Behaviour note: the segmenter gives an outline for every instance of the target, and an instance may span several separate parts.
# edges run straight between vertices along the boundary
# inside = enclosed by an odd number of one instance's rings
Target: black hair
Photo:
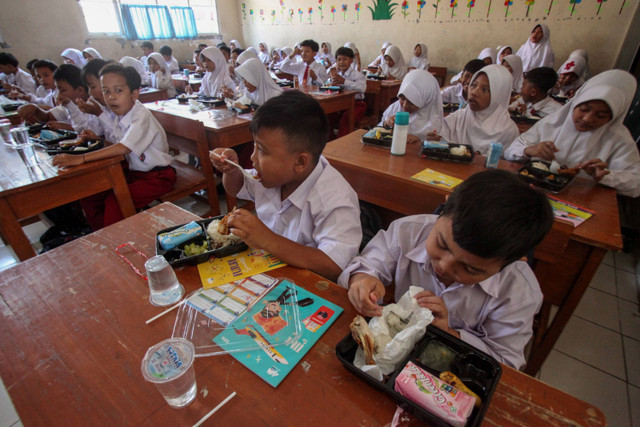
[[[81,75],[81,69],[74,64],[61,64],[54,73],[53,77],[56,82],[60,81],[64,81],[71,85],[74,89],[80,86],[87,88],[82,82]]]
[[[33,66],[34,70],[36,70],[40,68],[47,68],[51,71],[54,72],[58,69],[58,65],[51,61],[47,60],[38,60]]]
[[[199,43],[197,47],[197,48],[202,50],[203,49],[207,48],[209,46],[205,43]]]
[[[172,56],[172,48],[167,45],[165,45],[160,48],[159,53],[164,56]]]
[[[100,70],[106,65],[114,61],[108,61],[104,59],[100,58],[96,58],[89,61],[87,63],[83,68],[81,73],[81,77],[83,84],[88,85],[86,78],[90,75],[95,77],[99,79],[100,75]]]
[[[18,68],[19,62],[18,60],[13,54],[5,52],[0,52],[0,65],[11,65]]]
[[[33,66],[40,60],[36,58],[27,62],[26,67],[29,71],[34,71]]]
[[[524,74],[524,78],[537,88],[543,93],[547,93],[550,89],[554,87],[558,79],[556,71],[549,67],[540,67],[529,70]]]
[[[141,85],[141,79],[140,75],[134,67],[128,66],[126,67],[119,63],[115,62],[106,65],[101,69],[99,73],[100,77],[110,73],[117,74],[121,76],[125,79],[127,85],[131,91],[135,90],[140,89]]]
[[[453,241],[463,249],[477,256],[487,259],[501,259],[504,266],[523,257],[545,237],[552,225],[554,216],[550,205],[546,197],[542,192],[531,187],[516,175],[507,171],[495,169],[476,173],[457,186],[445,205],[441,216],[451,218]]]
[[[267,101],[257,109],[253,116],[250,126],[251,133],[255,135],[263,128],[272,129],[280,129],[286,137],[285,142],[290,152],[309,152],[316,164],[328,140],[329,128],[327,117],[321,106],[314,98],[299,91],[287,91],[282,94]]]
[[[229,55],[231,54],[231,50],[228,46],[224,45],[223,45],[218,48],[222,53],[223,51],[225,52]]]
[[[463,71],[465,71],[469,72],[473,75],[474,74],[481,69],[486,65],[483,60],[479,59],[474,59],[470,61],[464,66]]]
[[[308,47],[314,52],[318,52],[319,51],[319,47],[318,43],[311,39],[306,39],[308,40],[304,40],[298,45],[301,47],[307,46]]]
[[[338,48],[335,53],[336,58],[340,55],[346,56],[352,59],[356,57],[352,49],[343,46],[343,47]]]
[[[235,54],[240,55],[243,51],[243,50],[239,48],[236,48],[231,51],[233,53],[237,53]]]
[[[219,49],[223,46],[227,46],[225,42],[224,41],[220,41],[222,42],[218,43],[216,47]]]
[[[141,47],[143,47],[148,48],[152,50],[154,49],[154,45],[150,42],[148,41],[144,41],[146,42],[141,43]]]

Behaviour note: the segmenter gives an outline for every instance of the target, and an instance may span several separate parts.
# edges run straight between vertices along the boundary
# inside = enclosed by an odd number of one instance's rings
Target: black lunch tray
[[[23,103],[8,103],[3,105],[2,104],[2,109],[6,112],[11,112],[15,111],[23,105],[27,105]]]
[[[534,118],[528,117],[524,115],[518,113],[512,112],[510,112],[510,116],[513,121],[517,123],[521,123],[530,124],[532,125],[537,123],[541,118],[540,117]]]
[[[217,107],[224,106],[225,104],[225,100],[220,98],[214,97],[200,96],[197,100],[202,103],[210,107]]]
[[[345,368],[370,385],[390,395],[397,405],[413,415],[421,421],[431,426],[451,426],[446,421],[438,417],[394,390],[395,379],[409,361],[413,362],[433,375],[438,376],[441,371],[426,366],[417,359],[430,342],[436,342],[447,347],[457,354],[449,370],[461,379],[465,385],[479,396],[482,401],[480,407],[474,407],[473,411],[467,420],[466,427],[474,427],[480,425],[489,405],[502,373],[501,365],[491,356],[433,326],[429,325],[423,338],[417,343],[412,352],[407,358],[387,379],[381,383],[352,364],[358,347],[350,333],[336,345],[336,355],[343,364]]]
[[[458,103],[445,103],[443,106],[443,112],[448,113],[452,113],[459,110],[460,106],[460,104]]]
[[[448,148],[440,148],[426,147],[425,145],[427,141],[424,141],[419,154],[422,159],[431,159],[451,162],[468,164],[472,162],[475,154],[472,146],[467,144],[451,143],[447,143]],[[469,156],[463,156],[451,154],[450,149],[459,146],[467,147],[467,149],[470,154]]]
[[[222,219],[224,215],[219,216],[196,221],[202,228],[203,234],[195,237],[187,241],[182,243],[175,248],[169,250],[165,250],[161,247],[158,239],[158,235],[175,229],[181,227],[186,224],[182,224],[164,229],[157,232],[155,240],[156,250],[156,254],[164,256],[171,266],[175,267],[183,265],[196,265],[206,261],[212,256],[220,258],[228,256],[245,250],[249,247],[243,242],[217,249],[212,249],[212,243],[209,238],[206,229],[210,222],[217,219]],[[184,251],[184,247],[189,244],[194,243],[202,245],[206,240],[209,250],[199,255],[185,256]]]
[[[387,148],[390,148],[392,143],[392,138],[393,134],[392,132],[388,134],[388,137],[384,137],[379,139],[375,137],[376,132],[376,128],[373,128],[365,133],[361,138],[361,142],[364,144]]]
[[[572,182],[574,177],[557,174],[532,167],[532,161],[528,161],[523,167],[518,170],[518,176],[527,182],[537,187],[552,193],[557,193],[563,190]],[[536,160],[536,162],[544,163],[549,168],[550,163],[544,161]]]
[[[97,139],[93,140],[87,140],[77,146],[61,147],[57,143],[53,145],[46,149],[46,151],[49,155],[66,154],[77,155],[81,155],[95,151],[104,148],[104,141],[101,139]],[[74,149],[77,147],[83,147],[87,150],[80,150]]]
[[[344,85],[326,85],[320,87],[319,90],[325,92],[336,92],[340,93],[344,91]]]
[[[56,130],[49,129],[45,126],[38,125],[34,125],[29,127],[29,132],[30,136],[33,141],[46,146],[50,148],[58,147],[58,142],[66,140],[73,139],[78,137],[77,133],[73,131],[63,130],[64,129]],[[54,132],[60,136],[54,139],[44,139],[39,136],[42,130]]]
[[[242,108],[233,106],[229,108],[233,111],[234,111],[239,114],[243,114],[255,112],[258,107],[259,106],[255,104],[251,104],[243,107]]]

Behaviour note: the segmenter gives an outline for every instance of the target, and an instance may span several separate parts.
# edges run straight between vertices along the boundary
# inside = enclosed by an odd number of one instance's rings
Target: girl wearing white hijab
[[[385,61],[379,68],[379,73],[387,76],[387,78],[393,78],[401,81],[407,73],[407,66],[403,56],[398,46],[390,45],[385,51],[384,57]]]
[[[332,45],[328,42],[323,42],[321,45],[320,52],[316,56],[316,60],[320,62],[325,68],[329,68],[335,62],[335,58],[332,52]]]
[[[513,86],[512,88],[513,92],[519,93],[521,89],[523,81],[523,70],[522,61],[520,57],[516,55],[508,55],[504,57],[501,65],[504,66],[511,72],[513,81]]]
[[[260,60],[262,62],[256,49],[252,47],[249,47],[241,53],[238,57],[236,61],[237,65],[240,65],[247,61],[248,59],[253,58]]]
[[[497,51],[497,57],[496,64],[502,65],[502,61],[505,56],[513,54],[513,49],[509,46],[498,46]]]
[[[81,68],[87,63],[81,51],[73,48],[69,48],[64,50],[61,54],[62,60],[63,58],[64,63],[68,63],[73,64]]]
[[[590,77],[590,72],[588,62],[588,54],[586,50],[582,49],[576,49],[570,53],[569,58],[576,57],[581,57],[583,58],[585,63],[585,67],[581,76],[585,81],[589,79]],[[558,70],[558,74],[560,74],[560,70]]]
[[[219,49],[215,47],[208,47],[202,50],[201,55],[206,71],[201,83],[199,94],[204,96],[217,97],[220,92],[226,92],[235,90],[235,85],[230,76],[226,61],[223,55]],[[192,93],[190,85],[185,88],[185,92]]]
[[[601,184],[614,188],[622,195],[632,197],[640,197],[640,156],[630,131],[622,124],[635,92],[636,82],[632,75],[622,70],[609,70],[591,78],[579,89],[574,97],[558,111],[542,119],[528,131],[519,136],[505,153],[505,158],[512,160],[521,160],[531,157],[554,160],[560,165],[581,168],[581,174],[588,174]]]
[[[362,71],[361,58],[359,52],[359,51],[356,46],[353,42],[348,42],[343,46],[349,48],[353,51],[355,56],[354,60],[353,65],[352,65],[357,72],[361,72]]]
[[[423,43],[417,43],[414,48],[414,54],[409,62],[408,67],[409,70],[415,69],[419,69],[428,70],[429,66],[428,55],[428,51],[427,46]]]
[[[242,47],[240,43],[235,39],[234,39],[229,42],[229,46],[231,49],[232,50],[237,48],[238,49],[242,49]]]
[[[244,80],[245,94],[251,99],[254,104],[261,105],[271,98],[280,95],[283,90],[274,82],[269,73],[258,59],[251,58],[235,69],[235,73]]]
[[[133,67],[137,71],[141,78],[141,83],[144,85],[148,85],[150,82],[150,77],[146,70],[144,65],[141,61],[129,56],[123,56],[119,62],[124,66],[129,66]]]
[[[270,59],[269,51],[268,46],[265,42],[259,42],[258,53],[258,59],[265,65],[269,63]]]
[[[82,51],[83,55],[87,62],[93,59],[103,58],[102,57],[99,52],[96,49],[89,47],[87,48],[86,48]]]
[[[507,68],[493,63],[484,67],[473,75],[468,92],[468,106],[451,114],[444,118],[441,135],[445,138],[454,142],[472,145],[474,150],[486,155],[490,142],[500,142],[506,148],[519,134],[516,124],[511,120],[508,109],[512,87],[512,77]],[[428,139],[438,139],[437,135],[431,133]]]
[[[280,56],[281,60],[277,64],[276,68],[279,68],[281,63],[293,52],[293,48],[286,46],[288,47],[283,47],[280,51]],[[299,56],[295,57],[296,61],[301,58]]]
[[[576,92],[585,82],[583,76],[587,66],[583,57],[579,56],[575,56],[573,57],[569,57],[563,64],[558,71],[558,80],[556,86],[549,92],[553,95],[565,96],[570,98],[574,96]]]
[[[537,24],[533,29],[529,38],[526,43],[521,46],[517,54],[522,59],[523,65],[523,71],[526,72],[533,68],[544,67],[549,67],[553,68],[555,57],[550,44],[550,31],[548,26],[544,24]]]
[[[443,105],[438,82],[432,74],[425,70],[416,69],[409,72],[403,80],[398,93],[398,100],[392,104],[386,109],[378,126],[384,126],[392,127],[395,120],[395,114],[400,111],[409,112],[409,135],[408,142],[418,142],[424,140],[429,132],[435,130],[439,132],[441,128],[443,117]]]
[[[162,90],[166,88],[167,92],[168,98],[172,98],[176,96],[176,90],[173,84],[171,75],[167,69],[167,65],[165,60],[161,54],[155,52],[148,55],[148,63],[150,72],[152,73],[150,77],[152,87]]]
[[[369,67],[374,68],[380,67],[384,62],[384,56],[386,49],[392,44],[389,42],[384,42],[382,45],[381,50],[381,54],[378,56],[376,58],[373,62],[369,64]],[[345,47],[350,47],[345,44]]]

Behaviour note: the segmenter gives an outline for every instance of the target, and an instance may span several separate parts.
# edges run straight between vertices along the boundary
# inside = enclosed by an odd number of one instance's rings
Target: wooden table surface
[[[389,425],[396,407],[387,395],[372,388],[344,368],[335,356],[335,345],[349,333],[349,325],[355,314],[343,289],[306,270],[287,267],[269,272],[274,277],[287,277],[314,293],[343,307],[345,311],[308,353],[275,390],[230,356],[196,358],[195,369],[199,392],[195,401],[184,409],[176,410],[169,407],[153,385],[144,381],[139,367],[148,347],[170,336],[175,318],[175,311],[146,326],[145,321],[163,310],[148,303],[148,284],[114,253],[116,246],[131,241],[137,249],[149,256],[155,254],[154,235],[160,229],[187,222],[197,217],[169,203],[164,203],[83,238],[76,240],[0,273],[0,375],[24,425],[192,425],[235,390],[238,394],[204,425],[367,425],[376,426]],[[605,417],[599,409],[513,369],[503,366],[503,374],[485,418],[484,425],[605,425]],[[201,287],[196,267],[186,267],[176,272],[187,293]]]
[[[114,191],[124,218],[136,213],[120,163],[125,159],[121,156],[87,163],[64,170],[58,170],[50,165],[50,158],[46,153],[36,150],[41,162],[37,167],[29,168],[24,164],[18,154],[11,148],[4,146],[0,148],[0,231],[21,261],[36,255],[21,227],[19,221],[41,213],[45,211],[109,189]]]
[[[153,102],[163,100],[168,100],[168,94],[166,89],[160,89],[147,87],[140,90],[139,99],[141,103]]]

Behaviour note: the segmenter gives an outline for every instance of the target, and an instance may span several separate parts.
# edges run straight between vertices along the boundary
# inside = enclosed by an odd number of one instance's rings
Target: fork
[[[252,174],[245,169],[240,165],[237,163],[232,161],[225,157],[224,161],[236,167],[241,170],[242,173],[247,177],[252,179],[256,179],[255,175]],[[221,159],[221,156],[213,151],[210,151],[210,154],[219,159]]]

